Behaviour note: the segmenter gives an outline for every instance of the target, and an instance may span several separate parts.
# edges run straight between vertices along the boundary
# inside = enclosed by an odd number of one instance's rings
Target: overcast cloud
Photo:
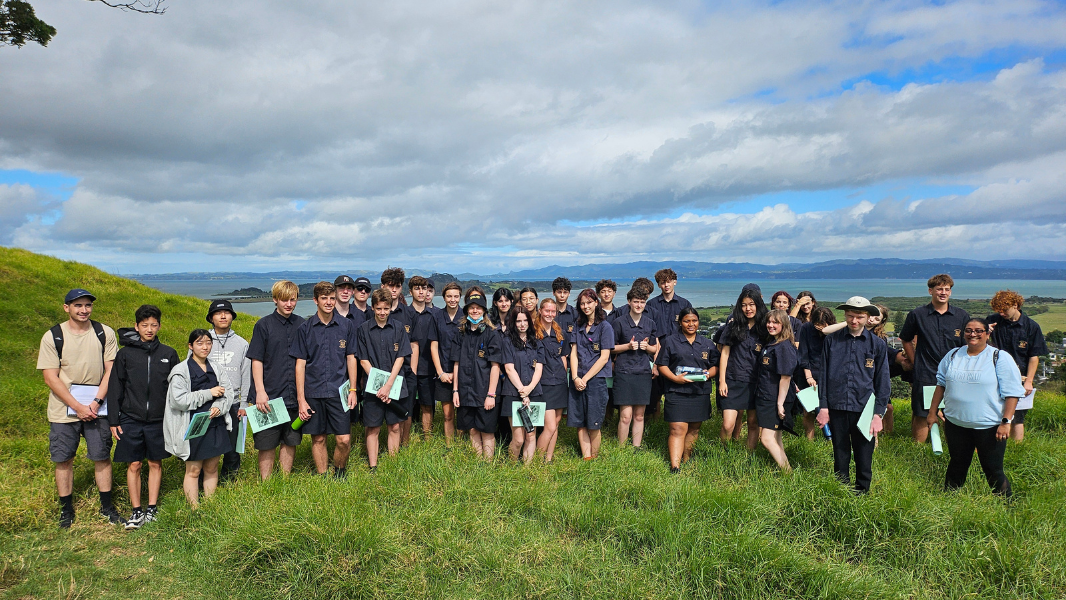
[[[222,270],[312,266],[311,261],[371,268],[387,263],[485,273],[517,267],[650,258],[787,262],[849,257],[1065,258],[1066,238],[1066,9],[1054,2],[643,3],[639,2],[204,2],[172,0],[164,16],[133,15],[83,1],[37,0],[37,14],[59,30],[50,47],[0,48],[0,168],[59,173],[79,180],[67,199],[21,183],[0,184],[0,242],[129,271]],[[849,205],[752,205],[765,194],[855,189],[902,181],[899,195],[857,193]],[[907,185],[968,191],[915,196]]]

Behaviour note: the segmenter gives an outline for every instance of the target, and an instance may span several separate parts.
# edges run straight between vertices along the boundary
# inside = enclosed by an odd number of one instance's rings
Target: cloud
[[[24,184],[16,184],[12,185],[0,184],[0,205],[3,209],[0,213],[0,243],[6,244],[11,243],[16,230],[30,223],[38,223],[58,206],[57,199],[41,192],[34,187]]]

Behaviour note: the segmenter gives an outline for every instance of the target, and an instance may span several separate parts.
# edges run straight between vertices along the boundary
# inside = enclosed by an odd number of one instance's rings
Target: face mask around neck
[[[477,326],[478,325],[483,321],[484,317],[480,317],[476,320],[469,316],[466,316],[467,320],[473,325]]]

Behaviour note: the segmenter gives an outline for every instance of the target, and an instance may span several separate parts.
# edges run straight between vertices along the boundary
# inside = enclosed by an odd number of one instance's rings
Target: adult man
[[[431,280],[416,275],[410,279],[408,286],[412,296],[411,307],[415,313],[415,321],[410,339],[420,350],[416,368],[416,404],[420,407],[423,436],[428,438],[431,432],[435,401],[434,393],[437,377],[436,369],[431,359],[430,347],[432,342],[436,342],[438,338],[435,315],[436,311],[432,306],[433,290]]]
[[[669,267],[656,272],[654,278],[661,291],[659,295],[652,298],[646,303],[646,312],[656,320],[656,329],[660,343],[667,337],[678,331],[677,317],[682,309],[691,307],[691,303],[684,298],[675,294],[675,289],[678,277],[676,273]],[[650,404],[646,412],[651,416],[658,412],[661,399],[665,391],[666,382],[661,378],[656,377],[653,381]]]
[[[206,319],[213,326],[209,333],[212,340],[212,348],[209,358],[211,364],[216,365],[224,371],[232,384],[241,386],[233,392],[235,401],[230,410],[233,427],[229,432],[231,441],[234,445],[234,450],[223,455],[220,471],[220,480],[224,482],[231,480],[236,476],[240,468],[241,454],[236,447],[241,420],[245,415],[251,389],[251,361],[247,356],[249,343],[231,330],[231,325],[237,314],[228,300],[216,300],[211,303]]]
[[[69,319],[42,335],[37,364],[50,391],[47,413],[50,424],[49,449],[51,459],[55,466],[56,487],[61,507],[59,526],[68,529],[76,518],[73,506],[73,463],[81,437],[85,438],[88,458],[94,462],[95,479],[98,487],[101,505],[100,513],[113,524],[126,524],[112,502],[111,434],[107,420],[97,418],[106,397],[110,374],[117,351],[117,344],[114,330],[90,319],[95,296],[80,287],[68,292],[62,306]]]
[[[572,287],[570,280],[564,277],[556,277],[552,283],[552,291],[556,302],[557,314],[555,321],[559,325],[567,339],[572,334],[577,315],[576,310],[568,305],[568,300]]]
[[[912,436],[917,443],[925,443],[928,437],[929,427],[926,421],[928,411],[924,406],[924,386],[936,386],[936,375],[940,360],[951,350],[965,344],[961,331],[970,317],[967,311],[950,305],[949,301],[954,283],[949,274],[939,274],[930,278],[927,283],[929,293],[932,299],[931,303],[910,311],[899,334],[906,357],[914,365],[911,397],[912,419]]]
[[[300,419],[304,421],[303,432],[312,436],[312,455],[318,474],[325,474],[328,467],[326,436],[332,434],[335,438],[334,463],[334,476],[339,479],[346,478],[346,467],[351,448],[349,410],[355,407],[358,395],[355,330],[350,321],[336,317],[333,312],[336,301],[334,286],[327,281],[322,281],[315,285],[313,291],[316,313],[299,326],[289,352],[296,359],[295,368],[297,400]],[[340,396],[339,391],[346,381],[350,384],[346,399]]]
[[[289,349],[299,327],[305,320],[294,312],[298,300],[299,287],[291,281],[278,281],[272,287],[272,297],[276,307],[274,312],[256,322],[246,356],[251,360],[256,409],[265,413],[269,411],[269,400],[283,397],[290,421],[298,416],[295,374],[295,359],[289,356]],[[254,446],[258,451],[258,464],[261,477],[264,481],[271,475],[277,447],[281,446],[279,461],[282,473],[291,474],[296,447],[303,441],[301,433],[284,424],[259,431],[253,435]]]
[[[855,492],[861,494],[868,492],[872,478],[872,461],[875,444],[872,439],[868,439],[858,426],[861,415],[871,401],[875,403],[869,432],[875,436],[883,429],[882,421],[888,405],[891,389],[886,342],[866,329],[868,316],[880,316],[880,311],[865,298],[856,296],[836,308],[845,311],[846,328],[827,335],[823,343],[823,366],[817,384],[820,406],[817,418],[820,427],[829,424],[834,452],[834,470],[838,479],[847,486],[850,482],[850,465],[853,451],[856,465]]]

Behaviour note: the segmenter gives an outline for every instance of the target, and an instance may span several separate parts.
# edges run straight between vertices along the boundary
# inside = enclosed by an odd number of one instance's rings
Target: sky
[[[88,263],[119,273],[405,267],[486,274],[532,267],[640,260],[780,263],[852,258],[1066,259],[1066,3],[1041,1],[727,2],[550,1],[329,2],[171,0],[164,15],[137,15],[81,0],[34,0],[37,15],[59,31],[49,46],[0,47],[0,243]]]

